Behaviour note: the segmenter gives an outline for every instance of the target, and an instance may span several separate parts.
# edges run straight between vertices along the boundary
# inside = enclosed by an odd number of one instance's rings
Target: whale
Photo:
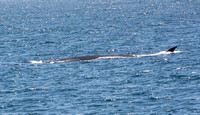
[[[40,61],[30,61],[30,63],[61,63],[66,62],[81,61],[91,60],[102,59],[106,59],[121,58],[129,58],[140,57],[149,56],[164,55],[178,53],[184,52],[182,51],[176,51],[174,50],[178,47],[176,46],[174,47],[173,47],[169,49],[166,51],[161,51],[157,53],[146,54],[134,55],[100,55],[86,56],[74,57],[62,59],[59,59],[51,61],[44,61],[46,62]]]

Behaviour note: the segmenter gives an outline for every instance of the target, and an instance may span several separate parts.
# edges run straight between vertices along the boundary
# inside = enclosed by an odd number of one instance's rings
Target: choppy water
[[[16,0],[0,0],[0,113],[30,113],[91,114],[195,114],[200,114],[200,50],[200,12],[200,1],[198,0],[127,0],[111,0],[109,1],[99,0]],[[160,51],[164,51],[176,45],[178,46],[177,50],[190,52],[168,55],[122,59],[107,59],[88,61],[81,61],[64,63],[44,64],[32,64],[27,62],[33,60],[41,61],[60,59],[70,57],[90,55],[113,55],[124,54],[122,55],[156,53]]]

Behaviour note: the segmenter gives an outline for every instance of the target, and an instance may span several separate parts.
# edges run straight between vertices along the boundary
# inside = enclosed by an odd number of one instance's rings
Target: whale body
[[[55,63],[68,62],[79,61],[92,60],[101,59],[105,59],[120,58],[130,58],[137,57],[152,56],[167,54],[178,53],[182,52],[180,51],[176,51],[175,53],[175,49],[178,47],[176,46],[174,47],[173,47],[166,51],[162,51],[157,53],[148,54],[134,55],[102,55],[86,56],[74,57],[70,58],[60,59],[52,61],[47,61],[44,63]],[[38,61],[38,63],[43,63],[42,61]],[[34,63],[37,63],[35,60]]]
[[[133,55],[101,55],[87,56],[73,57],[71,58],[59,59],[51,61],[30,61],[30,63],[57,63],[68,62],[79,61],[92,60],[101,59],[105,59],[120,58],[131,58],[138,57],[151,56],[162,55],[166,55],[176,53],[181,53],[185,51],[176,51],[174,50],[178,47],[176,46],[174,47],[173,47],[167,50],[168,51],[163,51],[156,53],[147,54]]]

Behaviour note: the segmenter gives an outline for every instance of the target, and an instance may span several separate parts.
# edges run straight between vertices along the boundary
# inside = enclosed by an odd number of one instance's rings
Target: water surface
[[[199,32],[200,28],[200,2],[197,0],[166,0],[168,1],[156,0],[152,1],[148,0],[128,0],[124,1],[120,0],[112,0],[108,1],[98,0],[86,0],[82,1],[74,0],[14,0],[0,0],[0,113],[36,113],[85,114],[184,114],[196,114],[200,113],[200,99],[199,95],[200,81],[200,63],[199,52],[200,36]],[[174,46],[178,46],[177,51],[188,51],[190,52],[168,55],[163,55],[147,57],[115,59],[105,59],[89,61],[81,61],[64,63],[44,64],[32,64],[28,62],[32,60],[40,61],[53,60],[77,56],[94,55],[123,55],[156,53],[160,51],[164,51]]]

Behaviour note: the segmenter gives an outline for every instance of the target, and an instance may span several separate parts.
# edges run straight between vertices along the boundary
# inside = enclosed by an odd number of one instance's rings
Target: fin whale
[[[47,61],[44,63],[55,63],[66,62],[81,61],[88,60],[103,59],[119,58],[128,58],[137,57],[152,56],[166,54],[170,54],[174,53],[174,52],[177,47],[176,45],[175,47],[173,47],[166,51],[162,51],[157,53],[148,54],[134,55],[102,55],[86,56],[76,57],[61,59],[56,60],[52,61]]]

